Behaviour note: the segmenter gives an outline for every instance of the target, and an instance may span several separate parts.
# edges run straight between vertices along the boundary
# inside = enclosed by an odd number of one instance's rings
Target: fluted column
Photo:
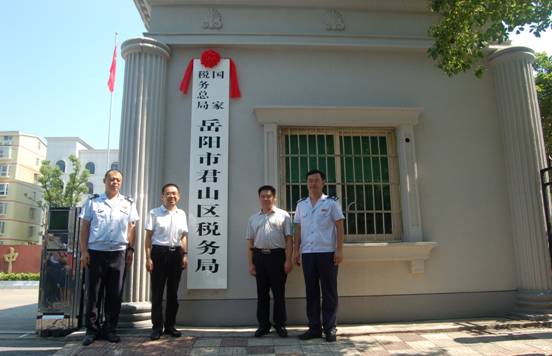
[[[165,109],[167,62],[170,56],[170,47],[156,40],[149,38],[137,38],[125,41],[122,45],[122,55],[125,60],[125,75],[120,136],[120,160],[122,172],[124,176],[122,189],[123,193],[135,199],[138,212],[141,218],[136,230],[136,242],[134,260],[131,268],[126,274],[124,302],[144,302],[149,300],[149,276],[145,269],[143,222],[148,211],[159,202],[162,168]]]
[[[510,47],[496,52],[490,56],[489,61],[494,80],[497,104],[502,133],[506,172],[516,265],[517,286],[518,290],[517,301],[517,310],[527,313],[549,313],[552,309],[552,277],[547,239],[542,193],[539,172],[546,164],[542,129],[532,69],[534,54],[531,49],[523,47]]]

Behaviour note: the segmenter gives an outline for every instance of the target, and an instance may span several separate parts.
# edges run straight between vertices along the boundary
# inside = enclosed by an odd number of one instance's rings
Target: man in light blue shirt
[[[82,345],[89,345],[99,337],[103,337],[111,342],[119,342],[120,339],[115,332],[121,307],[125,265],[132,263],[135,235],[135,223],[139,218],[133,200],[120,194],[119,191],[122,184],[122,174],[117,170],[107,170],[104,177],[105,193],[93,195],[83,206],[80,216],[82,220],[80,237],[81,255],[81,267],[86,269],[86,289],[87,297],[85,323],[86,327],[86,334]],[[104,304],[105,318],[103,325],[98,317],[97,302],[99,298],[99,294],[103,292],[100,287],[103,283],[105,287],[105,299]]]
[[[325,184],[325,174],[318,170],[311,170],[306,174],[309,197],[300,200],[297,204],[294,217],[295,229],[294,244],[295,262],[298,266],[302,263],[306,290],[307,308],[307,315],[309,323],[309,329],[298,337],[303,340],[321,337],[323,328],[327,342],[336,342],[336,319],[338,302],[337,283],[338,265],[343,261],[344,227],[343,223],[344,217],[341,207],[336,198],[325,195],[322,191]],[[322,307],[320,303],[320,289],[322,293]],[[319,319],[322,310],[322,325]]]

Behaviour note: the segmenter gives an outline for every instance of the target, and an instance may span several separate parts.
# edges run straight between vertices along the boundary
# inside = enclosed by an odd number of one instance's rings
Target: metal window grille
[[[4,235],[5,231],[5,227],[6,223],[4,221],[0,221],[0,235]]]
[[[7,203],[0,203],[0,215],[6,215],[7,213]]]
[[[0,176],[4,177],[8,176],[9,172],[9,166],[7,165],[0,165]]]
[[[311,128],[281,127],[279,133],[280,177],[280,197],[283,207],[293,215],[298,200],[308,196],[305,174],[312,169],[318,169],[326,173],[326,185],[324,189],[325,194],[337,196],[341,203],[345,218],[346,242],[400,241],[402,237],[402,230],[400,214],[398,168],[394,129],[326,128]]]

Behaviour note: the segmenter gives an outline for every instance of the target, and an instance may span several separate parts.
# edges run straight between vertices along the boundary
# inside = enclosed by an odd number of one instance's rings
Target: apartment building
[[[47,159],[53,164],[57,165],[63,173],[62,178],[65,184],[73,168],[68,158],[72,154],[79,158],[82,168],[86,169],[90,172],[90,176],[88,184],[89,193],[100,193],[104,191],[103,176],[106,170],[112,168],[119,169],[118,154],[118,149],[110,150],[108,159],[107,149],[95,149],[79,137],[46,137],[48,144]]]
[[[41,188],[38,184],[39,172],[41,162],[46,158],[47,144],[43,139],[37,136],[16,131],[0,131],[0,244],[40,244],[42,231],[42,212],[39,206],[42,196]]]

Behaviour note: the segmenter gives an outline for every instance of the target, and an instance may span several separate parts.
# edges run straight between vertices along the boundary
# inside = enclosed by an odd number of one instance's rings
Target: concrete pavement
[[[119,331],[123,341],[117,344],[111,344],[105,341],[98,341],[86,348],[80,345],[84,333],[80,331],[63,338],[41,338],[34,335],[38,289],[2,289],[0,291],[0,355],[7,355],[142,355],[248,355],[253,354],[276,355],[468,355],[552,355],[552,322],[504,318],[473,319],[418,322],[367,324],[352,326],[339,326],[337,343],[327,343],[322,339],[300,341],[297,336],[305,327],[289,327],[290,338],[279,338],[274,332],[262,338],[251,337],[255,328],[197,328],[181,326],[182,338],[163,338],[157,341],[149,341],[147,329],[131,329]]]
[[[0,355],[51,355],[62,348],[65,343],[63,339],[57,338],[41,338],[35,335],[35,327],[37,311],[38,289],[37,285],[31,288],[10,288],[3,286],[0,290]]]

